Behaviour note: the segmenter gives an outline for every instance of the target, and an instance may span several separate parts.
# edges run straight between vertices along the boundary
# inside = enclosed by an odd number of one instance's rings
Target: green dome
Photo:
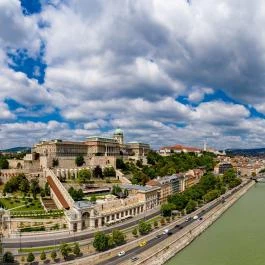
[[[123,133],[123,131],[119,128],[117,128],[114,133],[115,134],[122,135]]]

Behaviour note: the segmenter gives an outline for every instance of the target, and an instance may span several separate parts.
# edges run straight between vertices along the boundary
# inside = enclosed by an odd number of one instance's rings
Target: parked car
[[[125,251],[122,251],[118,253],[119,258],[120,257],[125,255]]]
[[[199,218],[196,214],[193,218],[195,220],[197,220]]]
[[[132,257],[131,260],[133,262],[138,260],[140,258],[138,257],[134,256],[136,257]]]
[[[159,234],[155,236],[157,237],[155,238],[160,238],[162,236]]]

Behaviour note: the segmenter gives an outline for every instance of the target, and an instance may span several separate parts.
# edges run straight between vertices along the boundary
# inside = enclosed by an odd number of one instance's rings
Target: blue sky
[[[55,138],[83,140],[88,136],[98,134],[111,135],[116,127],[120,127],[124,130],[126,141],[140,141],[149,143],[155,148],[166,145],[179,143],[201,147],[205,139],[210,146],[221,149],[226,148],[237,148],[264,147],[265,129],[265,93],[264,82],[265,54],[264,26],[265,10],[260,9],[261,0],[251,3],[246,0],[221,0],[217,2],[209,0],[200,0],[188,2],[184,0],[146,0],[116,1],[88,0],[51,0],[47,1],[35,0],[1,0],[0,5],[0,26],[0,43],[0,148],[19,146],[30,146],[39,140]]]

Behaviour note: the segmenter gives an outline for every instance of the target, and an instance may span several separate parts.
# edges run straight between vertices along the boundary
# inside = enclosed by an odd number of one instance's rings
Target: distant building
[[[225,163],[219,163],[214,169],[214,173],[217,174],[224,174],[227,170],[232,169],[233,169],[233,165],[232,164],[228,162],[223,162]]]
[[[203,151],[199,148],[193,147],[189,147],[181,145],[175,145],[173,146],[169,146],[161,147],[159,151],[159,154],[163,156],[167,156],[171,155],[175,153],[193,153],[200,153]]]

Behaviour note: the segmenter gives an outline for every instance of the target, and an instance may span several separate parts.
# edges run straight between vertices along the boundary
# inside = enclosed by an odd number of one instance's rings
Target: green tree
[[[54,249],[51,253],[51,257],[53,261],[55,260],[57,256],[57,253]]]
[[[167,204],[162,204],[161,206],[161,210],[162,216],[171,216],[172,214],[172,210],[175,210],[176,208],[175,204],[171,203],[165,203]]]
[[[103,175],[101,167],[98,165],[94,168],[93,173],[93,177],[96,178],[102,178],[103,180]]]
[[[40,256],[40,258],[42,261],[46,260],[46,254],[43,250]]]
[[[46,196],[50,196],[50,188],[48,182],[45,183],[45,189],[44,187],[45,194]]]
[[[31,262],[30,263],[34,261],[35,259],[35,257],[33,253],[31,251],[29,254],[28,252],[27,261],[27,262]]]
[[[34,199],[36,199],[36,195],[40,192],[39,181],[36,179],[32,179],[30,183],[30,190],[32,194]]]
[[[91,171],[88,169],[81,169],[78,173],[78,181],[81,183],[85,183],[89,182],[89,181],[91,178]]]
[[[60,248],[61,255],[63,256],[65,260],[67,259],[69,255],[72,251],[71,247],[66,243],[65,243],[61,245]]]
[[[139,226],[138,224],[138,228],[140,235],[145,235],[149,233],[152,229],[152,228],[150,223],[143,222],[145,221],[140,221]]]
[[[138,231],[137,228],[135,228],[132,230],[132,234],[136,237],[138,235]]]
[[[220,191],[218,190],[213,190],[209,191],[204,197],[204,200],[207,202],[209,202],[215,199],[220,196]]]
[[[186,213],[188,214],[192,212],[196,209],[197,204],[196,201],[192,200],[190,200],[187,205],[185,209],[186,209]]]
[[[103,175],[105,178],[110,177],[115,177],[116,175],[115,169],[112,167],[105,167],[103,171]]]
[[[113,230],[112,233],[112,237],[115,244],[116,245],[118,246],[124,244],[125,242],[125,234],[122,232],[118,230]]]
[[[25,178],[26,179],[22,179],[19,185],[19,190],[25,194],[26,194],[28,193],[30,189],[30,185],[28,180]]]
[[[125,170],[126,168],[126,166],[123,160],[124,159],[118,158],[116,160],[116,168],[118,169]]]
[[[102,232],[97,232],[94,237],[93,245],[96,250],[99,251],[104,251],[108,249],[109,243],[108,245],[109,237],[109,236]]]
[[[83,165],[85,162],[84,157],[81,155],[80,155],[76,157],[75,162],[78,167]]]
[[[122,190],[120,186],[118,185],[113,185],[112,188],[112,192],[111,193],[116,196],[119,196],[120,193],[122,193]]]
[[[10,252],[8,251],[4,253],[3,258],[3,262],[8,264],[9,263],[14,263],[15,261],[13,254]]]
[[[81,251],[78,243],[75,243],[73,248],[73,252],[76,256],[80,255]]]
[[[0,160],[0,169],[8,169],[9,167],[9,163],[7,159],[3,157],[1,157]]]
[[[156,219],[154,222],[154,228],[157,228],[158,227],[158,223]]]

